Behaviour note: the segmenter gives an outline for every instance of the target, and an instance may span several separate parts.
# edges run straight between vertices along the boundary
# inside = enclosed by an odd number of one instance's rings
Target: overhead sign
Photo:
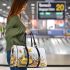
[[[65,17],[65,2],[48,2],[50,3],[43,1],[45,2],[38,2],[38,10],[37,11],[38,15],[38,19],[52,19],[63,20]]]

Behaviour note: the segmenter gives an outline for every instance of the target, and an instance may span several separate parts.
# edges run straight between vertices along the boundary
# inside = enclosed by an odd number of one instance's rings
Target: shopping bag
[[[36,67],[38,67],[36,68],[41,67],[46,67],[47,66],[47,62],[45,50],[44,48],[38,48],[36,44],[34,36],[32,34],[33,37],[34,47],[30,46],[32,47],[28,46],[14,45],[12,46],[11,51],[10,65],[11,66],[25,67],[31,67],[29,68],[33,67],[31,68]]]

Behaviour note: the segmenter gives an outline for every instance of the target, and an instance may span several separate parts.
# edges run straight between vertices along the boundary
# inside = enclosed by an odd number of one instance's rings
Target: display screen
[[[52,30],[59,29],[63,29],[64,27],[64,20],[47,20],[47,30]]]
[[[64,30],[65,23],[64,25],[64,20],[32,20],[32,32],[36,35],[40,36],[44,36],[57,37],[57,36],[60,37],[64,36],[64,32],[65,28]]]
[[[63,20],[65,17],[65,2],[52,2],[54,3],[50,2],[51,3],[45,2],[38,2],[38,19],[56,19]]]

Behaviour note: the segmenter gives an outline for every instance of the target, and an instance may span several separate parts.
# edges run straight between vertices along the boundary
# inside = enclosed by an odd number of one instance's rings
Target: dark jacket
[[[7,45],[6,50],[11,50],[11,47],[14,45],[24,45],[25,46],[26,45],[26,41],[25,32],[26,29],[22,22],[20,20],[18,16],[12,16],[7,23],[6,28],[6,34],[5,32],[6,37],[6,41]]]

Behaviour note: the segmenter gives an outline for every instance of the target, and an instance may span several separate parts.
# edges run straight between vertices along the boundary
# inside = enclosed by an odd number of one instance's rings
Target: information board
[[[38,16],[38,19],[42,19],[40,20],[47,19],[52,19],[63,20],[65,17],[65,2],[48,2],[42,1],[44,2],[38,2],[37,8],[38,8],[37,12]]]

